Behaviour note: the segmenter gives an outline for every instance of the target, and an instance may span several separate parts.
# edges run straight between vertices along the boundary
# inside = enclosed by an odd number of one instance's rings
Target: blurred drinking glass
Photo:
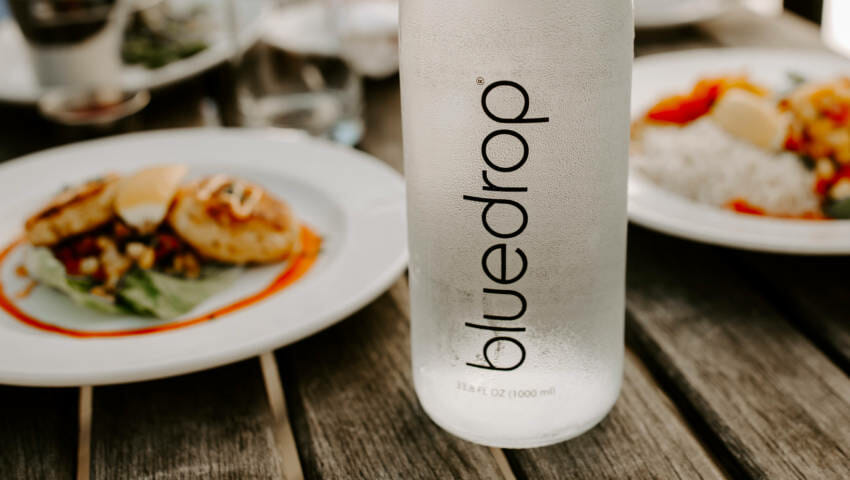
[[[238,26],[241,24],[236,0],[229,0],[231,38],[236,49],[234,62],[237,102],[242,124],[246,126],[270,126],[301,129],[312,134],[350,145],[357,144],[363,134],[361,77],[339,56],[339,40],[336,16],[338,2],[334,0],[317,1],[279,2],[267,15],[263,41],[247,49],[240,48]]]
[[[850,3],[846,0],[825,0],[823,7],[822,28],[822,36],[824,41],[829,47],[846,56],[850,57]]]
[[[96,125],[110,125],[137,112],[146,105],[149,99],[147,92],[126,92],[123,88],[121,74],[122,70],[121,47],[124,31],[133,1],[129,0],[8,0],[12,13],[26,41],[34,72],[43,92],[38,107],[45,116],[62,124],[79,126]]]
[[[128,2],[123,0],[10,0],[11,10],[26,40],[36,76],[43,87],[91,87],[99,85],[115,85],[120,80],[121,64],[120,49],[123,32],[128,13]]]

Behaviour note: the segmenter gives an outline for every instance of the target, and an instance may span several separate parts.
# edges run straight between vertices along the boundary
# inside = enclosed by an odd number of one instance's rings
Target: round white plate
[[[4,189],[0,190],[0,244],[7,245],[20,235],[24,219],[62,186],[113,171],[132,171],[146,165],[174,162],[189,165],[191,175],[226,172],[258,182],[290,204],[298,217],[322,236],[322,246],[314,267],[288,288],[252,306],[196,325],[158,333],[111,338],[77,338],[32,328],[0,310],[0,384],[51,386],[88,385],[138,381],[180,374],[230,363],[295,342],[344,318],[377,297],[402,273],[407,262],[404,182],[400,175],[373,157],[347,148],[287,132],[208,129],[190,129],[128,135],[73,145],[37,153],[0,166]],[[89,329],[136,327],[141,323],[158,321],[105,316],[72,304],[67,298],[41,285],[25,300],[14,300],[19,308],[51,323],[81,325]],[[249,269],[228,289],[199,305],[187,318],[207,313],[232,296],[255,291],[275,276],[275,266]],[[14,295],[15,267],[7,260],[0,271],[7,296]]]
[[[669,234],[697,241],[736,248],[778,253],[801,254],[850,254],[850,220],[813,221],[772,218],[741,214],[698,203],[662,189],[632,170],[629,180],[629,218],[637,224]],[[850,62],[840,57],[821,51],[752,49],[708,49],[647,56],[636,59],[634,67],[631,111],[634,119],[643,114],[664,95],[690,90],[699,78],[712,75],[745,72],[756,82],[780,91],[790,88],[789,72],[800,74],[811,80],[826,80],[850,73]]]
[[[233,49],[226,32],[226,0],[205,0],[204,4],[210,9],[213,24],[219,26],[212,35],[206,49],[188,58],[173,62],[157,69],[150,69],[135,65],[125,65],[122,73],[123,87],[129,90],[153,89],[171,84],[200,73],[213,67],[232,56]],[[17,25],[10,17],[0,18],[0,63],[3,72],[0,76],[0,101],[14,103],[36,103],[43,92],[31,66],[25,41]],[[240,42],[243,46],[253,43],[261,34],[260,21],[268,0],[237,0],[236,5],[239,24]]]
[[[728,10],[734,4],[729,0],[634,0],[635,14],[635,27],[640,28],[666,28],[680,26],[712,19]]]

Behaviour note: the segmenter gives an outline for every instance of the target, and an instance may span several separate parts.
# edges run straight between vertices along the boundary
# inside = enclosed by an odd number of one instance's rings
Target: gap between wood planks
[[[277,448],[280,454],[283,476],[284,480],[304,480],[296,445],[287,412],[284,393],[275,359],[272,352],[268,352],[258,357],[263,377],[270,409],[274,423],[272,430]],[[76,480],[89,480],[91,476],[91,441],[93,390],[91,386],[84,386],[79,389],[77,461]]]
[[[296,443],[289,419],[284,391],[277,363],[273,352],[268,352],[258,357],[263,377],[270,409],[274,422],[272,430],[282,465],[283,478],[287,480],[300,480],[304,478]],[[696,439],[701,442],[710,459],[714,461],[727,475],[741,473],[730,454],[724,451],[722,442],[713,441],[710,427],[701,424],[699,415],[691,411],[692,407],[681,396],[676,394],[674,385],[660,369],[657,365],[647,365],[644,360],[653,356],[636,355],[641,361],[642,368],[647,368],[669,398]],[[93,390],[89,385],[79,388],[77,474],[77,480],[89,480],[91,473],[91,437]],[[516,476],[503,449],[491,447],[490,451],[502,475],[505,480],[516,480]],[[639,342],[632,338],[628,343],[633,350]]]
[[[749,478],[721,438],[717,434],[686,397],[647,346],[646,340],[642,338],[631,313],[626,309],[626,348],[632,351],[641,368],[645,369],[674,407],[674,411],[682,420],[683,425],[689,430],[692,436],[701,445],[707,456],[720,470],[728,478]]]
[[[287,480],[300,479],[304,478],[290,421],[289,421],[284,392],[275,356],[272,351],[259,356],[271,410],[276,422],[275,437],[283,459],[284,471]],[[499,448],[489,448],[505,480],[517,480],[503,450]]]
[[[758,269],[753,259],[754,255],[736,252],[731,256],[732,260],[731,265],[753,288],[757,292],[764,296],[788,322],[791,326],[818,348],[828,359],[850,377],[850,360],[831,343],[823,337],[830,332],[819,331],[818,325],[813,325],[807,318],[807,313],[802,309],[794,295],[783,292],[780,286],[781,280],[777,284],[768,277],[769,273]]]
[[[714,434],[710,427],[696,411],[692,404],[679,393],[672,381],[664,374],[660,365],[654,363],[654,358],[640,346],[632,328],[627,325],[633,321],[627,309],[626,314],[626,354],[632,356],[634,362],[641,371],[657,385],[661,395],[667,398],[672,406],[672,412],[697,442],[708,459],[726,478],[746,478],[742,470],[730,454],[726,453],[725,445]]]
[[[285,480],[300,480],[304,478],[297,449],[286,406],[285,396],[278,367],[273,352],[266,352],[259,357],[262,372],[270,407],[275,423],[273,431],[276,443],[281,455]]]
[[[272,430],[280,456],[284,478],[286,480],[303,480],[304,477],[286,406],[285,396],[277,363],[273,352],[267,352],[258,357],[263,377],[270,409],[275,423]],[[91,441],[93,390],[92,386],[84,386],[79,388],[77,463],[76,480],[89,480],[91,476]],[[517,480],[502,448],[489,448],[505,480]]]

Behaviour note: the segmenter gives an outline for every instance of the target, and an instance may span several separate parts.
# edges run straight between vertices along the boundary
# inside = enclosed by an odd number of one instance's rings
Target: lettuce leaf
[[[118,299],[136,313],[155,316],[162,319],[171,319],[186,313],[206,299],[230,285],[241,271],[237,268],[227,268],[209,267],[204,269],[202,276],[197,279],[189,279],[172,276],[150,270],[133,269],[122,279],[117,292]]]
[[[68,276],[64,266],[47,247],[29,248],[25,255],[24,264],[29,276],[41,283],[56,289],[70,297],[72,301],[85,307],[107,313],[125,313],[125,310],[108,299],[88,293],[91,285],[83,279]]]
[[[154,271],[135,268],[126,274],[118,285],[115,302],[99,296],[88,293],[92,285],[86,278],[69,276],[61,263],[48,248],[30,248],[26,254],[24,263],[29,274],[32,278],[65,294],[75,303],[94,310],[113,314],[130,313],[167,319],[172,319],[188,312],[201,302],[230,285],[240,273],[240,268],[208,267],[204,269],[201,277],[197,279],[189,279],[172,276]]]

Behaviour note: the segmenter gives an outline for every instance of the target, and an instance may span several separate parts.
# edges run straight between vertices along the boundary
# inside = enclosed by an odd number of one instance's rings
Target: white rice
[[[710,119],[704,118],[682,128],[649,126],[644,130],[640,150],[632,155],[632,168],[663,188],[699,202],[726,208],[733,200],[742,199],[772,215],[797,215],[819,211],[820,202],[813,189],[815,179],[814,173],[807,170],[798,157],[791,153],[772,154],[732,136],[720,128]]]

